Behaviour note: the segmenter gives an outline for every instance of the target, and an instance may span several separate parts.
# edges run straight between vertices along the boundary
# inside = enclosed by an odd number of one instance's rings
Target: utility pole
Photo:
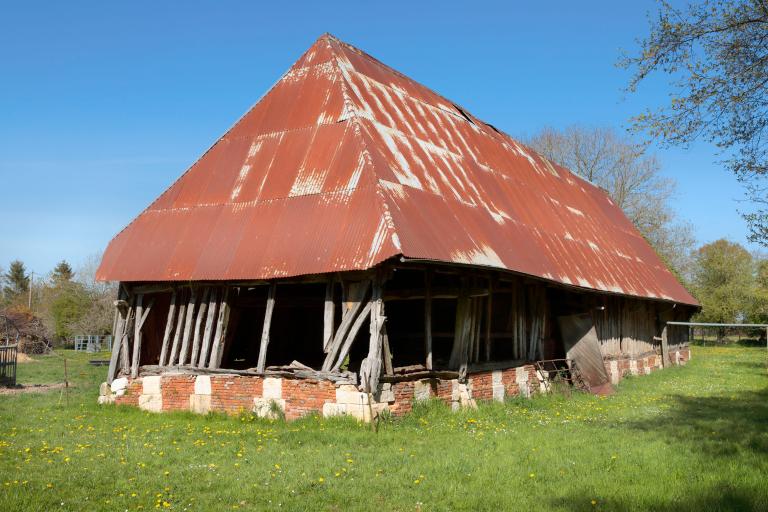
[[[33,284],[34,272],[31,272],[30,274],[28,290],[28,308],[31,312],[32,298],[32,288]]]

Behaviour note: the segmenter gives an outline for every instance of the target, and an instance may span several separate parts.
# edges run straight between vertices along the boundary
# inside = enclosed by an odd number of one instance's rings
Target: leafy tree
[[[87,291],[83,286],[78,283],[69,282],[62,284],[56,288],[56,292],[53,296],[50,302],[50,312],[53,322],[53,329],[54,333],[57,338],[66,338],[74,334],[73,329],[73,325],[79,321],[90,309],[92,300]]]
[[[10,265],[8,272],[4,275],[6,283],[4,288],[6,297],[13,298],[27,291],[30,283],[30,278],[26,271],[24,264],[18,260],[14,260]]]
[[[707,322],[732,323],[743,320],[749,313],[753,303],[755,284],[752,255],[739,244],[722,239],[702,246],[696,253],[693,276],[694,292],[703,307],[698,320]]]
[[[750,322],[755,323],[768,323],[768,259],[762,259],[757,262],[756,266],[754,296],[749,316]]]
[[[51,277],[54,283],[58,284],[67,282],[71,281],[74,276],[74,273],[72,268],[66,260],[61,260],[63,261],[59,262],[52,272]]]
[[[746,187],[747,196],[753,201],[754,209],[745,215],[751,231],[750,239],[768,246],[768,187],[766,181],[768,174],[768,2],[764,0],[720,0],[695,3],[679,9],[662,0],[658,15],[650,20],[650,32],[640,43],[640,51],[634,55],[625,55],[619,65],[634,72],[627,89],[632,93],[651,75],[660,74],[668,76],[672,90],[669,103],[647,111],[633,119],[635,128],[646,131],[649,135],[670,144],[684,146],[700,138],[715,144],[727,155],[726,165]]]
[[[577,126],[571,126],[561,130],[546,128],[527,141],[539,153],[603,188],[628,217],[659,254],[678,274],[687,274],[695,241],[689,224],[677,220],[676,215],[670,204],[675,188],[675,182],[660,175],[661,167],[656,158],[646,153],[644,148],[609,128],[588,128]]]

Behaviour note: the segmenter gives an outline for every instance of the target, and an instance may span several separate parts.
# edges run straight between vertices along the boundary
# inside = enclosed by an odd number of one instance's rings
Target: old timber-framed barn
[[[455,406],[545,389],[550,374],[570,367],[587,383],[601,390],[627,373],[640,373],[689,358],[686,330],[666,332],[665,321],[688,319],[698,305],[604,191],[543,157],[448,100],[338,39],[324,34],[259,101],[188,170],[108,244],[97,278],[121,282],[115,323],[116,341],[100,402],[133,403],[152,411],[175,409],[274,412],[278,406],[289,419],[311,412],[354,415],[365,419],[385,408],[396,414],[408,411],[414,400],[435,396]]]

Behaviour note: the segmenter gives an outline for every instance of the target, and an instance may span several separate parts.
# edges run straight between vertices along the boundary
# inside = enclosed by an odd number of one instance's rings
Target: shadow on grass
[[[559,498],[552,501],[552,507],[561,510],[583,511],[590,510],[614,510],[618,511],[637,510],[651,510],[657,512],[690,512],[713,511],[757,511],[766,509],[765,493],[760,489],[726,483],[722,483],[704,492],[692,492],[687,496],[672,500],[666,500],[649,495],[643,498],[642,502],[633,499],[611,498],[599,501],[594,505],[582,495],[576,495],[565,498]]]
[[[708,455],[727,457],[741,450],[749,450],[759,454],[768,454],[768,432],[765,427],[768,423],[768,389],[755,392],[751,391],[735,394],[704,397],[696,397],[677,395],[670,397],[673,403],[669,411],[662,416],[636,422],[629,425],[634,428],[667,437],[671,442],[688,443],[694,442],[697,449]]]

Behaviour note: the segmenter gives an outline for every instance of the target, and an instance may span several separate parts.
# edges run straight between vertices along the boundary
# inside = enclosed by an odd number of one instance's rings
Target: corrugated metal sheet
[[[102,279],[129,281],[259,279],[367,268],[396,255],[506,269],[566,284],[610,292],[696,304],[630,222],[602,190],[545,159],[449,101],[358,50],[330,36],[322,36],[242,119],[176,182],[109,244],[97,276]]]

